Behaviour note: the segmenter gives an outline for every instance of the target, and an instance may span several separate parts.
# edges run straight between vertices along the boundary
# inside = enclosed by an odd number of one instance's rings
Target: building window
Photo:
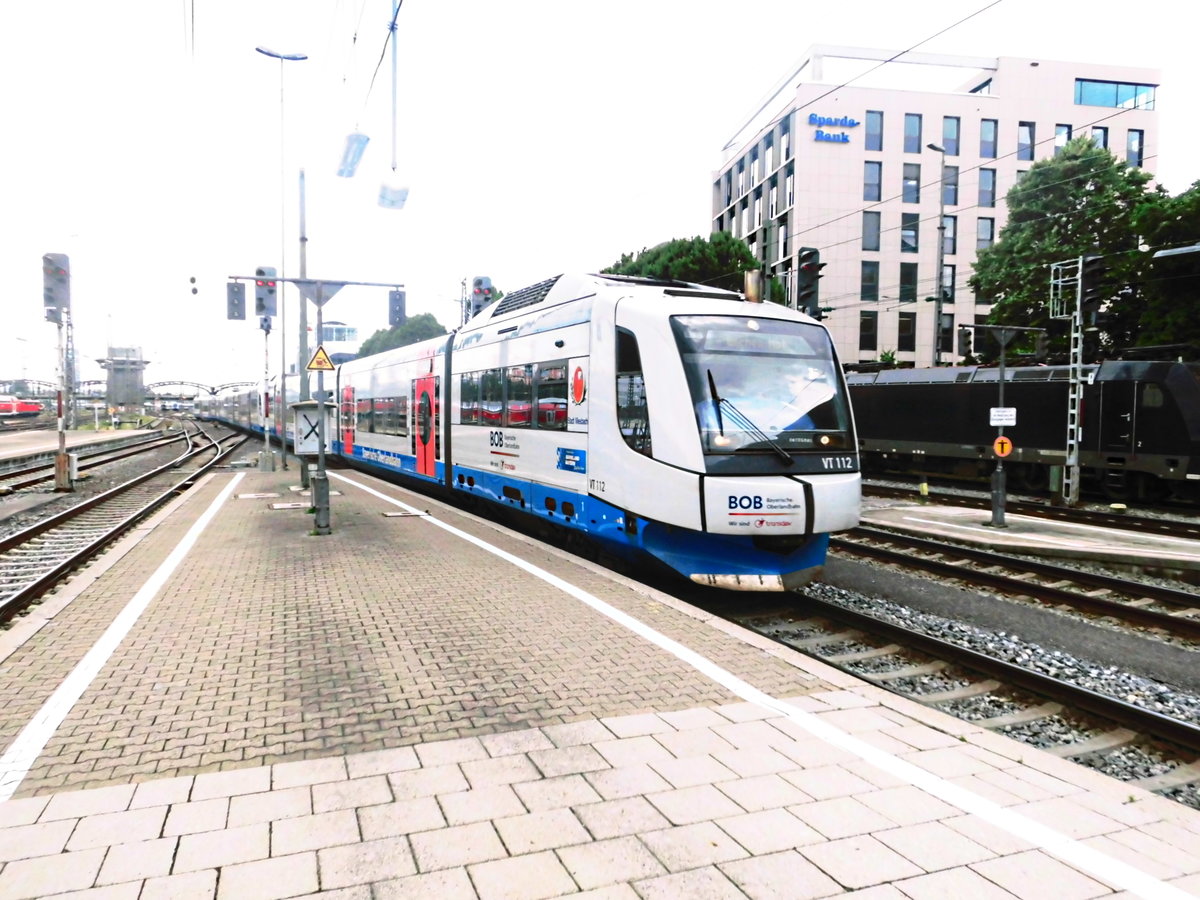
[[[917,297],[918,263],[900,263],[899,298],[901,302],[915,301]]]
[[[943,120],[943,133],[941,146],[943,147],[947,155],[955,156],[959,155],[960,137],[960,118],[947,116]]]
[[[746,189],[745,184],[746,179],[745,164],[745,159],[738,161],[737,168],[737,194],[739,197],[744,194]]]
[[[976,251],[981,250],[991,247],[994,241],[995,231],[995,219],[982,217],[977,220],[977,234]]]
[[[777,261],[782,262],[788,257],[788,228],[786,223],[782,223],[778,225],[777,240]]]
[[[1055,149],[1054,151],[1056,156],[1060,154],[1072,136],[1072,126],[1069,124],[1057,124],[1055,127]]]
[[[959,166],[945,166],[943,170],[942,197],[943,204],[950,206],[958,205]]]
[[[1109,129],[1105,126],[1093,126],[1091,130],[1092,141],[1097,146],[1101,148],[1107,149],[1109,145]]]
[[[1022,180],[1028,173],[1028,170],[1017,170],[1015,174],[1014,184],[1019,184]]]
[[[883,111],[867,110],[866,115],[866,128],[865,149],[869,151],[882,151],[883,143]]]
[[[970,93],[988,95],[992,94],[992,79],[988,78],[969,91]]]
[[[785,183],[786,207],[789,208],[794,204],[794,173],[789,171],[785,179]]]
[[[761,193],[756,193],[753,199],[753,217],[754,227],[757,228],[761,227],[762,223],[762,198]]]
[[[1143,165],[1144,143],[1144,131],[1139,129],[1129,129],[1127,133],[1126,158],[1126,162],[1131,166],[1140,167]]]
[[[878,312],[872,311],[860,311],[859,342],[859,351],[875,351],[877,347],[877,330]]]
[[[996,170],[983,168],[979,170],[979,194],[978,205],[984,207],[994,207],[996,204]]]
[[[902,198],[904,203],[920,203],[920,164],[904,163],[903,170]]]
[[[921,152],[922,115],[906,113],[904,120],[904,152],[913,153]]]
[[[791,136],[790,128],[791,116],[783,118],[781,125],[781,132],[780,136],[781,152],[782,161],[785,162],[791,159],[792,155]]]
[[[771,183],[769,190],[769,210],[768,214],[771,218],[775,218],[778,214],[778,188],[777,184]]]
[[[897,350],[902,351],[915,351],[916,319],[916,312],[899,312],[898,329],[898,343]]]
[[[981,119],[980,136],[980,156],[984,158],[995,158],[997,154],[997,142],[998,120],[992,119]]]
[[[1018,136],[1017,159],[1025,161],[1032,161],[1034,158],[1034,150],[1036,141],[1035,137],[1036,133],[1035,124],[1030,122],[1020,122],[1018,128]]]
[[[914,253],[919,252],[919,213],[901,213],[901,252]]]
[[[881,213],[877,211],[864,211],[863,215],[862,238],[862,249],[878,251],[880,247],[880,231]]]
[[[942,219],[944,229],[943,236],[943,255],[953,255],[956,253],[957,241],[957,216],[944,216]]]
[[[860,299],[865,302],[877,302],[879,298],[879,261],[861,261],[861,282]]]
[[[863,201],[881,201],[881,175],[882,163],[877,161],[866,161],[864,165],[864,176]]]
[[[1075,79],[1075,104],[1128,109],[1132,108],[1151,110],[1155,109],[1155,85],[1112,82],[1086,79]]]

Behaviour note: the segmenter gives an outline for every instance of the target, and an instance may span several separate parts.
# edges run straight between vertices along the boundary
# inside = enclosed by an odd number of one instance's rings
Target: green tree
[[[369,356],[387,350],[408,345],[446,334],[446,330],[432,314],[427,313],[410,317],[401,325],[378,330],[363,342],[358,353],[359,357]]]
[[[698,236],[688,239],[675,239],[641,251],[635,256],[626,252],[617,262],[602,270],[603,273],[637,276],[668,280],[680,280],[738,291],[743,289],[743,272],[762,266],[743,241],[725,232],[715,232],[708,239]],[[772,300],[776,293],[773,286]]]
[[[1135,218],[1135,228],[1140,232],[1150,258],[1137,289],[1140,312],[1134,346],[1177,346],[1178,351],[1166,354],[1171,357],[1182,356],[1191,360],[1200,360],[1200,252],[1154,258],[1154,252],[1191,246],[1200,244],[1200,182],[1196,182],[1188,191],[1161,203],[1144,205]]]
[[[979,296],[994,301],[990,323],[1050,328],[1049,309],[1051,265],[1096,252],[1104,257],[1112,290],[1108,307],[1110,314],[1100,336],[1101,350],[1129,343],[1137,330],[1138,307],[1121,288],[1138,282],[1144,258],[1133,222],[1149,208],[1162,203],[1166,195],[1161,189],[1146,191],[1153,174],[1130,166],[1083,136],[1067,143],[1055,157],[1036,162],[1007,195],[1008,220],[994,245],[979,252],[969,284]],[[1050,352],[1056,356],[1065,352],[1068,339],[1061,325],[1051,328]],[[992,360],[999,354],[995,342],[983,341],[975,353]],[[1009,346],[1009,352],[1029,352],[1034,344],[1032,335]]]

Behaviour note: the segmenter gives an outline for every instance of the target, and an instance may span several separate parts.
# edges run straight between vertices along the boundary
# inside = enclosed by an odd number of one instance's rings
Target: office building
[[[725,161],[713,179],[713,231],[727,231],[747,242],[780,292],[795,306],[797,261],[800,248],[817,248],[825,265],[820,282],[820,303],[844,363],[872,361],[890,353],[897,361],[929,366],[935,360],[937,269],[941,262],[942,298],[939,361],[955,361],[955,326],[984,321],[990,308],[986,298],[976,297],[967,285],[977,251],[996,241],[1006,221],[1005,193],[1038,160],[1051,156],[1073,136],[1088,135],[1129,165],[1142,166],[1157,155],[1156,71],[1140,68],[1003,57],[985,58],[911,53],[892,63],[895,52],[820,46],[812,48],[724,149]],[[876,68],[873,77],[887,76],[887,87],[827,76],[833,62]],[[953,77],[952,89],[902,87],[922,73]]]

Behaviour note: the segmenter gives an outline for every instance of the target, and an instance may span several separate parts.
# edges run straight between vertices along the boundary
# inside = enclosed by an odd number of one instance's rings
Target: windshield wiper
[[[710,391],[717,417],[719,434],[724,435],[721,407],[726,406],[730,413],[731,421],[743,430],[749,432],[760,441],[766,443],[789,467],[795,463],[792,457],[780,444],[760,429],[752,420],[743,413],[729,400],[718,395],[712,372],[708,369],[707,374]]]
[[[707,370],[707,375],[710,391],[710,395],[717,421],[718,429],[719,434],[724,438],[723,421],[721,410],[721,404],[723,401],[718,394],[713,376],[711,370]]]

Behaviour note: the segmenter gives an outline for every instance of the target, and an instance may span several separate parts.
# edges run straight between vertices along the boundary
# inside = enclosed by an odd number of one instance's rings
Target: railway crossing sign
[[[334,371],[335,368],[323,346],[319,346],[306,367],[307,371]]]
[[[1009,456],[1013,448],[1012,440],[1000,434],[995,440],[993,444],[993,449],[996,456],[1003,458]]]

